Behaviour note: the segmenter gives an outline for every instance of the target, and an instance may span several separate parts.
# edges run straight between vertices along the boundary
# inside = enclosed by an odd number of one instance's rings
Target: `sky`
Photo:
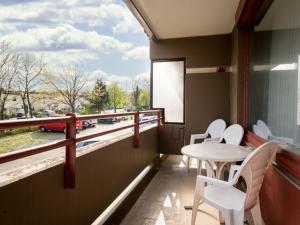
[[[131,87],[130,80],[137,77],[142,78],[149,78],[150,63],[149,58],[149,40],[142,28],[135,18],[125,5],[122,0],[0,0],[0,40],[4,40],[9,41],[15,50],[43,54],[48,65],[52,67],[57,67],[63,65],[75,65],[79,67],[87,73],[90,80],[100,78],[109,84],[114,81],[119,81],[124,89],[128,89]]]

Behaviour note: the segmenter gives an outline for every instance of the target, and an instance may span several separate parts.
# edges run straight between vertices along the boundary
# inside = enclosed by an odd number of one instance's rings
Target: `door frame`
[[[183,69],[183,121],[182,123],[178,122],[166,122],[165,120],[165,116],[163,116],[163,123],[165,124],[184,125],[185,125],[185,119],[186,121],[185,115],[186,117],[185,111],[186,91],[185,93],[186,75],[186,58],[184,57],[180,58],[169,58],[155,59],[151,59],[151,63],[150,82],[150,105],[151,109],[163,109],[164,111],[164,108],[157,108],[153,107],[153,63],[156,62],[170,62],[183,61],[184,64]]]

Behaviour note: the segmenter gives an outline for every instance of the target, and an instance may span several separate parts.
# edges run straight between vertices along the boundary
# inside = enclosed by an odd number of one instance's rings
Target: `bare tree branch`
[[[60,72],[58,75],[48,74],[47,79],[47,81],[54,89],[60,96],[65,104],[68,105],[71,111],[74,112],[76,111],[76,104],[78,101],[81,95],[81,93],[86,84],[88,80],[88,77],[80,70],[76,67],[70,67],[66,66],[62,67]]]

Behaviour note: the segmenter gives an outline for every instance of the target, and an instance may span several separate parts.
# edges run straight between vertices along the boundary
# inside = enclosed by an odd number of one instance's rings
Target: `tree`
[[[97,111],[97,113],[101,113],[101,112],[107,105],[109,101],[109,97],[107,89],[105,84],[101,79],[97,79],[95,86],[93,90],[90,94],[88,98],[88,99],[91,104],[92,108],[95,108]]]
[[[47,74],[47,82],[50,84],[63,100],[64,104],[65,104],[70,108],[71,112],[75,112],[76,110],[76,104],[81,96],[81,92],[82,92],[88,80],[88,79],[87,75],[82,72],[81,70],[76,67],[67,66],[63,66],[59,74],[55,76],[51,74]]]
[[[119,85],[118,82],[115,82],[110,85],[109,85],[108,89],[109,101],[109,105],[113,108],[115,113],[116,113],[117,108],[123,107],[125,103],[126,99],[126,95]]]
[[[40,57],[36,57],[34,54],[30,53],[25,53],[21,55],[20,60],[20,68],[21,70],[19,74],[18,72],[19,89],[20,95],[22,99],[24,109],[26,116],[29,111],[29,115],[32,119],[33,115],[33,112],[31,95],[32,95],[41,81],[41,77],[45,71],[46,65],[43,58],[43,55],[40,55]]]
[[[132,105],[136,108],[134,109],[138,110],[142,108],[147,109],[150,107],[150,84],[149,79],[143,77],[139,77],[132,80],[132,91],[131,95]]]
[[[139,101],[138,102],[142,89],[141,91],[140,84],[140,79],[136,79],[132,81],[132,99],[133,107],[134,105],[135,109],[139,109],[140,108]]]
[[[144,109],[149,109],[150,107],[150,93],[149,89],[146,89],[146,88],[142,90],[138,100],[138,104]]]
[[[11,91],[13,83],[13,82],[16,76],[19,71],[19,55],[11,51],[9,43],[2,41],[0,44],[0,119],[3,120],[5,116],[6,115],[4,115],[6,102],[8,97],[12,90]]]

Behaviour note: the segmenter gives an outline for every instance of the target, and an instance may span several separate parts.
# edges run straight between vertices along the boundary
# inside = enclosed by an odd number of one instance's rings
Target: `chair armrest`
[[[232,181],[235,174],[240,168],[242,166],[236,165],[231,165],[228,179],[229,182]]]
[[[204,139],[208,137],[208,133],[204,133],[202,134],[192,134],[190,140],[190,144],[194,144],[196,139]]]
[[[269,139],[272,140],[276,141],[283,142],[290,144],[293,144],[293,139],[292,138],[284,137],[273,136],[269,136]]]
[[[223,140],[220,138],[207,138],[203,141],[206,142],[211,142],[215,143],[219,143]]]
[[[213,178],[205,176],[198,175],[197,178],[197,182],[203,183],[203,184],[207,183],[205,184],[215,185],[221,187],[229,187],[233,186],[233,182],[229,181],[229,182]]]

